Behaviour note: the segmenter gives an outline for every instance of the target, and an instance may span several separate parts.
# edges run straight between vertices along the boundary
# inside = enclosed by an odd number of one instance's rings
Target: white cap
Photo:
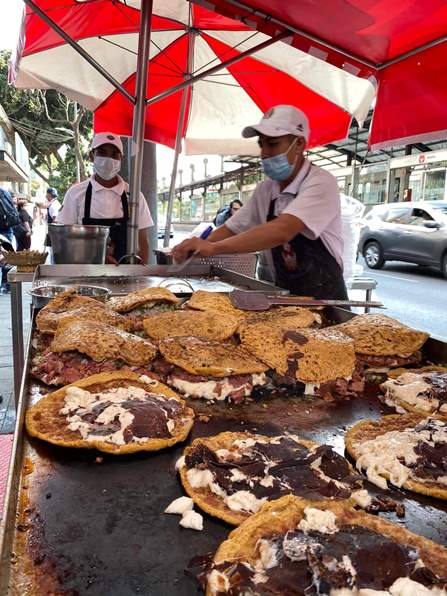
[[[92,143],[92,150],[102,145],[109,144],[113,145],[118,148],[122,155],[123,153],[123,145],[119,135],[109,132],[101,132],[103,133],[98,133],[94,135]]]
[[[277,105],[267,111],[263,116],[259,124],[248,126],[243,129],[242,134],[243,138],[249,138],[262,134],[271,137],[276,137],[289,134],[304,137],[307,143],[310,133],[309,122],[307,117],[302,111],[295,107],[290,105]]]

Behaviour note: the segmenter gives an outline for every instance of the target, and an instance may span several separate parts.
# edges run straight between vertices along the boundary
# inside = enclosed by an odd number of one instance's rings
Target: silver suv
[[[434,266],[439,268],[447,279],[447,201],[426,201],[417,202],[387,203],[373,207],[363,220],[359,246],[359,251],[364,257],[368,267],[374,269],[381,269],[387,260],[402,261],[427,266]]]

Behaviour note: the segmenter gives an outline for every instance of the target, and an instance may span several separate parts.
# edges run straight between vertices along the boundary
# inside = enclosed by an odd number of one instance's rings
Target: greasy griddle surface
[[[184,574],[185,567],[195,555],[214,551],[226,537],[231,527],[204,514],[204,532],[181,529],[178,524],[181,517],[162,513],[170,502],[183,494],[174,469],[175,462],[182,452],[183,445],[158,453],[115,457],[92,451],[60,449],[36,440],[25,439],[25,460],[31,473],[23,476],[21,513],[19,517],[13,569],[13,580],[21,596],[47,594],[102,596],[126,596],[142,594],[148,596],[197,595],[197,586],[194,580]],[[227,430],[235,431],[248,430],[268,434],[292,430],[302,437],[330,444],[343,454],[345,429],[359,420],[378,417],[380,413],[392,413],[389,409],[379,404],[373,394],[366,398],[335,404],[303,398],[277,398],[235,406],[222,403],[209,404],[200,400],[189,400],[197,413],[212,415],[208,422],[197,420],[189,440]],[[439,501],[396,489],[392,489],[386,493],[406,505],[406,517],[400,521],[394,513],[382,514],[392,521],[403,524],[410,530],[444,544],[447,539],[447,504]],[[364,484],[373,494],[384,493],[372,485]],[[94,463],[99,454],[103,463]]]

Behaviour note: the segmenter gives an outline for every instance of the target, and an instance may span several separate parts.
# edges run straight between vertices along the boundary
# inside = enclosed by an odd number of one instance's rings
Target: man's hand
[[[215,247],[213,243],[196,237],[185,240],[173,248],[171,254],[176,263],[180,263],[186,260],[191,254],[196,252],[202,256],[213,256],[215,254]]]

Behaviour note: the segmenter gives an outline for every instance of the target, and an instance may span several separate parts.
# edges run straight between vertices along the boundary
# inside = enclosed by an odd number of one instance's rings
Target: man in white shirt
[[[128,184],[117,174],[120,170],[123,152],[122,142],[119,136],[109,132],[95,134],[93,139],[90,159],[93,163],[94,174],[87,180],[79,184],[74,185],[67,191],[60,211],[57,218],[57,223],[68,224],[101,225],[110,227],[110,235],[112,254],[108,256],[107,263],[118,263],[121,258],[127,254],[127,224],[130,216],[129,211]],[[142,193],[139,195],[139,212],[138,251],[143,263],[148,263],[149,251],[147,230],[153,223],[148,206]]]
[[[243,128],[243,137],[258,136],[263,170],[268,178],[257,186],[251,199],[230,219],[211,234],[207,240],[195,238],[183,242],[173,248],[173,258],[180,263],[192,252],[196,251],[204,257],[228,253],[243,253],[263,250],[264,277],[295,294],[324,299],[347,299],[347,293],[343,278],[343,241],[341,233],[341,214],[339,193],[336,180],[330,173],[313,165],[303,155],[310,133],[308,119],[302,111],[290,105],[278,105],[265,113],[259,124]]]

